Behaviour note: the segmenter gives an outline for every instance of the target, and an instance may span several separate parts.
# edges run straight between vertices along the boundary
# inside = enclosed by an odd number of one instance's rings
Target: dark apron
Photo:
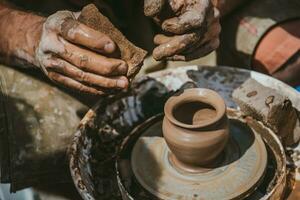
[[[88,101],[92,105],[94,100],[80,100],[62,90],[57,88],[51,83],[45,79],[40,71],[34,70],[29,74],[1,65],[0,66],[0,116],[1,172],[1,182],[10,183],[12,191],[29,186],[41,183],[70,181],[68,170],[68,162],[66,156],[66,149],[79,122],[82,114],[84,114],[88,107]]]

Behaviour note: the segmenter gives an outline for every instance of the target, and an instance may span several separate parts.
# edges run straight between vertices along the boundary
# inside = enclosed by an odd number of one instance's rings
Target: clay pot
[[[173,165],[186,171],[194,172],[212,164],[220,154],[224,148],[229,138],[228,123],[228,119],[226,115],[226,106],[224,101],[220,95],[212,90],[199,88],[194,88],[185,90],[180,95],[169,98],[164,107],[165,116],[163,122],[163,135],[169,148],[172,152],[169,159]]]

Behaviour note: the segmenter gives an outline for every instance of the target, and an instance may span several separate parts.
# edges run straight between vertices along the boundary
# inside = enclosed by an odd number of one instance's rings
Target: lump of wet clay
[[[297,111],[292,105],[291,101],[286,97],[281,95],[275,90],[264,86],[259,83],[253,79],[248,79],[238,88],[233,91],[232,95],[234,100],[239,106],[243,114],[250,116],[262,122],[267,126],[273,130],[281,139],[294,136],[295,132],[300,130],[296,127],[300,125],[299,124],[299,120],[297,116]]]
[[[109,36],[117,45],[120,51],[121,59],[125,61],[128,65],[128,71],[127,76],[132,79],[139,71],[143,63],[145,57],[147,53],[146,51],[136,46],[126,39],[124,35],[110,22],[108,18],[101,14],[97,8],[94,4],[89,4],[83,8],[79,17],[78,20],[82,23],[88,26]]]

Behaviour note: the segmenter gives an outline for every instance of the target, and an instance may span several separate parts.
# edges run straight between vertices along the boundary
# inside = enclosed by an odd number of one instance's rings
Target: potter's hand
[[[153,18],[156,23],[160,25],[165,34],[159,34],[155,36],[154,41],[157,46],[153,52],[153,57],[157,60],[165,59],[174,60],[180,60],[184,61],[198,58],[204,56],[217,48],[219,44],[219,35],[221,28],[219,22],[219,13],[210,0],[144,0],[144,14]]]
[[[76,19],[76,14],[68,11],[60,11],[48,17],[48,18],[43,25],[41,37],[35,53],[37,63],[50,79],[66,87],[74,89],[85,93],[96,94],[104,94],[107,89],[120,89],[128,87],[128,81],[126,77],[127,69],[127,65],[124,61],[110,57],[116,51],[116,45],[108,36],[92,29],[83,24],[79,23]]]

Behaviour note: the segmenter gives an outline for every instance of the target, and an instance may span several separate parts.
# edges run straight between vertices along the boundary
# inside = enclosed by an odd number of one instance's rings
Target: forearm
[[[23,67],[32,66],[36,65],[35,56],[35,50],[37,45],[38,45],[42,30],[41,24],[45,21],[45,18],[29,13],[12,9],[5,5],[0,4],[0,31],[1,35],[0,40],[0,60],[6,64],[15,65]]]

